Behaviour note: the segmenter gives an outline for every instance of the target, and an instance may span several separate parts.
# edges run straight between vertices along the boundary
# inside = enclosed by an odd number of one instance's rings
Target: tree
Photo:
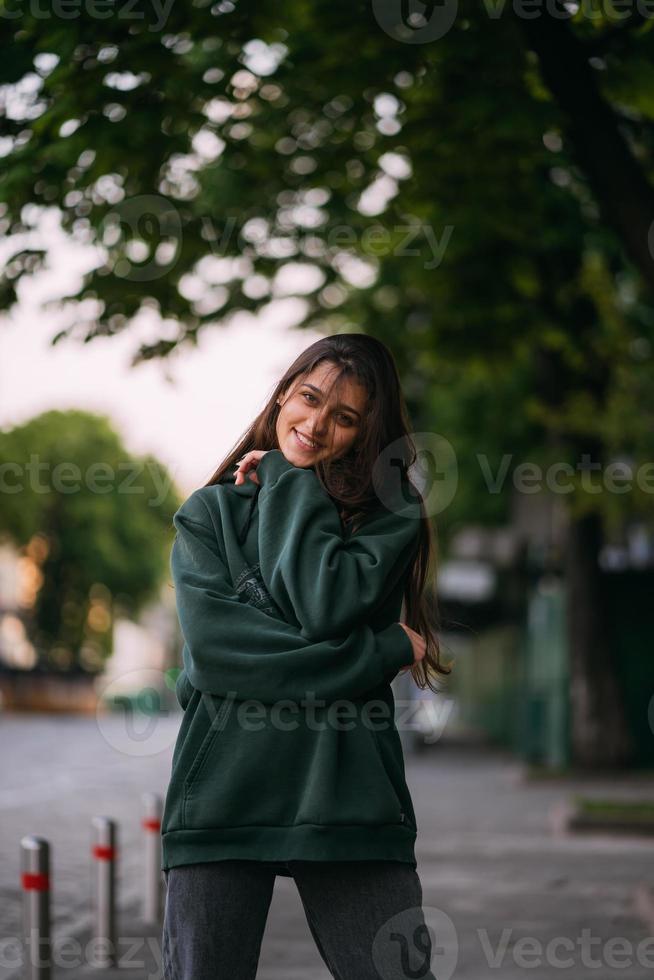
[[[57,205],[68,232],[103,249],[100,267],[87,277],[77,296],[90,300],[57,337],[91,338],[124,329],[142,305],[156,307],[166,319],[160,337],[138,349],[136,359],[165,356],[212,324],[227,323],[237,310],[257,312],[284,294],[302,299],[302,324],[324,330],[361,329],[383,337],[397,354],[417,429],[438,429],[449,391],[457,404],[448,410],[450,441],[463,453],[468,430],[491,460],[509,448],[536,458],[604,466],[621,453],[635,466],[651,454],[652,276],[645,233],[651,221],[652,37],[649,23],[631,19],[618,29],[607,5],[590,20],[587,4],[566,20],[547,9],[532,19],[501,4],[462,2],[452,26],[433,44],[409,43],[412,29],[384,18],[384,2],[343,6],[325,3],[255,4],[223,2],[211,6],[171,7],[164,25],[152,25],[144,4],[140,20],[77,18],[64,26],[23,15],[1,66],[6,83],[25,79],[22,110],[8,120],[12,155],[0,188],[17,251],[6,272],[3,305],[13,302],[16,283],[44,259],[24,238],[40,206]],[[571,529],[565,572],[575,596],[570,615],[576,759],[618,763],[629,757],[628,739],[598,594],[598,554],[607,531],[631,514],[648,515],[648,493],[590,495],[577,471],[570,507]],[[507,498],[490,499],[480,484],[468,512],[496,521]],[[343,71],[343,52],[355,53]]]
[[[166,469],[152,456],[136,457],[128,455],[107,418],[82,411],[48,411],[2,434],[0,441],[0,535],[4,534],[32,560],[37,587],[34,608],[28,612],[28,627],[41,664],[63,669],[80,668],[93,671],[100,669],[111,648],[111,629],[117,605],[132,615],[155,596],[166,571],[172,536],[172,515],[179,502]]]

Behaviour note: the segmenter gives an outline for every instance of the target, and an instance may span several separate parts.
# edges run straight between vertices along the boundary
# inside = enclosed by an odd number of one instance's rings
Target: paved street
[[[446,951],[433,959],[432,968],[438,980],[530,977],[646,980],[654,969],[654,938],[638,950],[650,931],[634,910],[634,896],[639,883],[654,885],[654,859],[651,839],[622,839],[599,835],[580,838],[552,835],[548,817],[551,808],[581,787],[562,782],[522,783],[520,765],[507,753],[442,743],[408,759],[408,777],[419,823],[418,868],[423,886],[425,911]],[[5,714],[0,720],[3,751],[0,787],[0,936],[16,936],[20,930],[19,840],[26,833],[42,834],[52,842],[53,937],[88,938],[90,820],[97,813],[119,820],[119,936],[143,937],[139,948],[119,947],[126,960],[117,974],[125,980],[161,978],[159,931],[139,926],[141,861],[140,794],[145,790],[165,793],[174,739],[181,716],[136,719],[130,733],[119,715],[97,719]],[[293,881],[278,877],[265,935],[257,980],[330,980],[313,943]],[[626,778],[583,781],[587,794],[654,796],[652,783]],[[112,977],[83,963],[79,967],[55,970],[55,977]],[[6,961],[0,968],[0,980],[18,975]],[[558,939],[560,943],[545,954],[548,942]],[[144,962],[140,968],[130,967],[128,960]]]

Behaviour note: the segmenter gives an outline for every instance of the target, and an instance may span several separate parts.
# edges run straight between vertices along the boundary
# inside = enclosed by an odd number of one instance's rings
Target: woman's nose
[[[309,434],[318,441],[327,433],[327,412],[316,412],[308,421]]]

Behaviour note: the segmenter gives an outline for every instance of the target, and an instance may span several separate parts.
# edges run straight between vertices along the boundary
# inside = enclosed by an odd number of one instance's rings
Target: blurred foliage
[[[75,240],[100,247],[99,265],[82,282],[63,337],[92,338],[122,331],[143,307],[163,316],[160,336],[138,348],[137,359],[165,356],[212,324],[227,324],[237,311],[258,312],[277,297],[298,296],[300,324],[328,332],[364,329],[389,343],[399,361],[416,429],[435,429],[453,443],[459,464],[460,491],[441,523],[470,518],[491,522],[505,518],[509,496],[488,491],[479,457],[496,473],[505,454],[542,463],[567,460],[576,472],[572,507],[599,509],[617,525],[625,510],[651,516],[651,491],[635,484],[632,493],[590,493],[580,487],[579,454],[587,451],[603,465],[618,455],[635,467],[653,457],[654,433],[651,284],[643,230],[652,219],[654,44],[651,22],[636,14],[620,20],[610,3],[585,3],[574,18],[520,18],[512,5],[461,2],[450,30],[432,43],[404,43],[382,29],[376,17],[388,4],[295,0],[280,4],[200,0],[163,9],[142,1],[94,18],[83,3],[67,19],[29,11],[4,20],[0,81],[3,85],[5,167],[0,182],[5,232],[14,236],[15,252],[0,281],[0,308],[12,305],[18,283],[47,260],[35,229],[43,207],[61,208],[63,227]],[[289,270],[304,269],[306,288],[288,281]]]
[[[0,500],[0,537],[6,536],[33,564],[34,606],[26,609],[28,629],[41,663],[56,667],[98,670],[111,650],[112,626],[117,610],[132,617],[148,601],[156,597],[165,575],[173,536],[172,515],[180,503],[167,470],[153,456],[135,457],[128,454],[107,418],[85,411],[49,411],[0,434],[0,473],[3,479]]]

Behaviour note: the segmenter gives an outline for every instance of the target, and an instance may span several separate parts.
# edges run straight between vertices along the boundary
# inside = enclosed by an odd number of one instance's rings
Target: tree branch
[[[649,242],[654,239],[654,191],[623,136],[617,116],[601,94],[588,60],[587,48],[574,34],[567,23],[543,13],[539,18],[518,20],[528,45],[538,55],[543,80],[568,120],[568,136],[579,164],[583,169],[604,216],[620,238],[626,253],[648,284],[654,289],[654,260]]]

